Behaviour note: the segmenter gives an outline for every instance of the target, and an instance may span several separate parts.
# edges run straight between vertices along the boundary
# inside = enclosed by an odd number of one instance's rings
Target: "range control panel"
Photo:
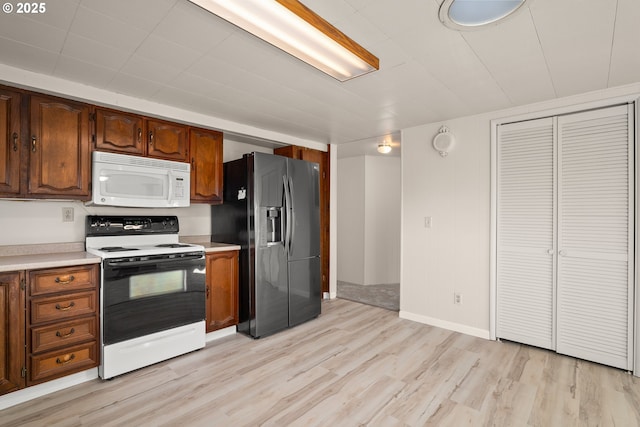
[[[86,236],[122,235],[153,234],[153,233],[172,234],[178,233],[179,227],[177,216],[87,216],[86,227]]]

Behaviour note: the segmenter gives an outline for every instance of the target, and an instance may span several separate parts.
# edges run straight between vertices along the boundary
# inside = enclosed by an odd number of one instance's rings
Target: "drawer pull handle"
[[[56,358],[56,363],[62,365],[68,364],[69,363],[75,359],[75,354],[72,353],[71,355],[67,356],[66,355],[63,359],[59,358]]]
[[[60,338],[67,338],[71,336],[71,335],[75,333],[75,329],[73,328],[71,328],[69,332],[67,334],[63,334],[59,331],[56,332],[56,336]]]
[[[33,136],[32,137],[32,142],[31,146],[32,150],[30,151],[35,152],[36,152],[36,142],[37,140],[35,135]]]
[[[61,280],[60,277],[56,277],[55,282],[59,284],[65,285],[70,283],[74,281],[75,279],[76,278],[72,275],[71,275],[65,280]]]
[[[56,304],[55,307],[58,310],[62,311],[66,311],[70,309],[75,306],[75,304],[72,300],[68,306],[64,307],[60,306],[60,304]]]
[[[18,139],[18,135],[15,131],[12,135],[13,141],[13,152],[18,151],[18,145],[17,143]]]

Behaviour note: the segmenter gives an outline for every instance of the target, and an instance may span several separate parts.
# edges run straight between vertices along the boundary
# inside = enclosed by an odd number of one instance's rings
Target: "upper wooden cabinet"
[[[113,151],[132,154],[144,155],[146,150],[146,132],[144,120],[141,116],[98,107],[95,110],[95,124],[96,128],[95,139],[95,149],[99,151]]]
[[[147,131],[147,156],[152,157],[185,162],[188,161],[189,152],[188,127],[175,123],[149,119],[146,121]]]
[[[191,160],[191,202],[202,203],[209,203],[213,204],[222,203],[223,179],[223,163],[222,159],[223,155],[223,134],[219,132],[195,128],[191,128],[189,135],[189,149]]]
[[[21,93],[0,88],[0,194],[18,195],[20,192],[21,141],[20,136],[21,114],[20,116]]]
[[[24,373],[25,363],[25,291],[21,285],[24,281],[24,272],[11,272],[9,273],[0,273],[0,323],[3,327],[0,327],[0,395],[25,387],[25,377]]]
[[[95,107],[95,149],[99,151],[111,151],[121,153],[147,156],[151,157],[184,162],[188,161],[189,151],[188,127],[175,123],[147,118],[139,115],[112,110],[100,107]]]
[[[31,95],[30,101],[29,170],[29,195],[57,198],[62,197],[70,197],[89,200],[91,193],[90,187],[89,112],[89,105],[61,99],[38,95]]]

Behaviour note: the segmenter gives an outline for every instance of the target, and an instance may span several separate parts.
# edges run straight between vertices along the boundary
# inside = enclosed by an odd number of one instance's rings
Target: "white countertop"
[[[69,252],[42,254],[32,254],[5,256],[0,256],[0,272],[6,272],[13,271],[60,267],[89,264],[97,264],[101,262],[101,258],[83,251],[81,252]]]
[[[227,251],[240,250],[242,246],[231,244],[211,242],[193,242],[193,243],[201,245],[205,247],[205,253],[218,252]]]
[[[101,262],[101,258],[95,255],[82,251],[76,250],[67,252],[45,253],[37,253],[41,251],[51,250],[53,245],[24,245],[24,247],[20,246],[10,247],[3,247],[5,250],[0,251],[0,273],[5,272],[71,266],[89,264],[97,264]],[[190,243],[202,245],[205,249],[205,253],[239,250],[242,248],[238,245],[214,242],[196,241],[190,241]],[[84,244],[67,244],[76,249]]]

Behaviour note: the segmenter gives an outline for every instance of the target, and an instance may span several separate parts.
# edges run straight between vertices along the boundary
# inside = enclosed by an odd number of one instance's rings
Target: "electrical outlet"
[[[462,294],[454,292],[454,304],[457,305],[461,305],[462,303]]]
[[[73,222],[74,220],[74,208],[72,207],[63,207],[62,210],[62,221],[65,222]]]

